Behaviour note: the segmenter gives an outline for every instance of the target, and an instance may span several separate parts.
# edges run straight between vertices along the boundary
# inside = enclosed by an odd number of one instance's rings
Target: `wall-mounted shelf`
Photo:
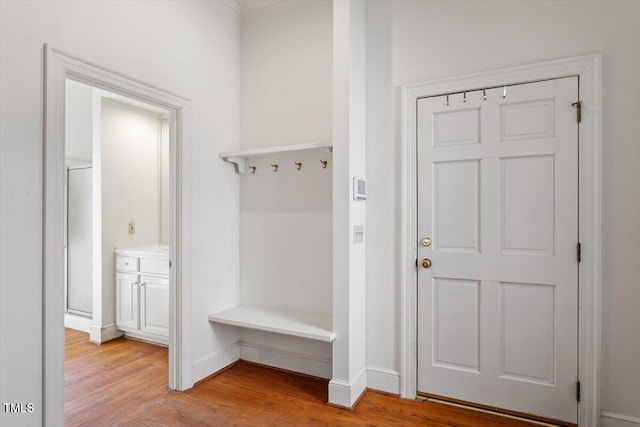
[[[255,149],[243,150],[232,152],[227,152],[219,153],[219,157],[224,160],[233,164],[237,173],[245,173],[247,168],[247,161],[254,158],[265,157],[287,154],[316,151],[323,151],[332,152],[333,148],[332,144],[322,143],[307,143],[305,144],[290,145]]]
[[[335,334],[331,329],[332,322],[331,317],[320,316],[303,313],[291,312],[262,307],[248,306],[238,306],[233,308],[208,315],[209,321],[216,323],[294,336],[330,343],[335,339]]]

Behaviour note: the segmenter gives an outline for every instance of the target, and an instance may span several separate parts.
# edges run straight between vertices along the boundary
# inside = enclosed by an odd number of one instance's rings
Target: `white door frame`
[[[43,248],[43,425],[62,425],[64,418],[64,329],[63,325],[64,289],[64,205],[64,193],[65,79],[69,78],[169,110],[175,126],[170,135],[170,258],[172,262],[170,288],[169,389],[184,390],[193,387],[189,319],[189,285],[187,263],[189,234],[185,201],[188,187],[188,175],[181,172],[189,170],[190,128],[191,117],[190,100],[57,50],[44,44],[44,156],[43,223],[44,227]]]
[[[599,387],[601,308],[601,181],[602,177],[601,134],[601,54],[588,55],[452,77],[402,86],[402,136],[401,219],[402,223],[401,254],[401,398],[415,398],[417,393],[417,277],[417,207],[416,120],[418,98],[474,89],[574,76],[579,76],[579,92],[582,103],[582,121],[579,127],[579,233],[582,246],[582,260],[579,266],[579,324],[578,369],[581,386],[581,400],[578,405],[578,423],[582,426],[597,426],[599,422]]]

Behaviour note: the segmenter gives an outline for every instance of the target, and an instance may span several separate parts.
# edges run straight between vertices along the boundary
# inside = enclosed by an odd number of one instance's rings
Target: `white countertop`
[[[143,247],[123,248],[119,248],[114,251],[117,255],[134,256],[142,256],[151,257],[168,258],[169,249],[168,245],[164,245],[147,246]]]

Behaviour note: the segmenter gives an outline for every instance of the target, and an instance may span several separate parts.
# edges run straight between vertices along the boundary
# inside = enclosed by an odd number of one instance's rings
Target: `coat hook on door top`
[[[248,167],[250,170],[251,174],[255,174],[256,170],[256,166],[248,166]]]
[[[325,160],[320,160],[320,164],[321,163],[323,169],[326,169],[328,162]]]
[[[302,168],[302,162],[294,162],[295,166],[296,164],[296,168],[299,172]]]
[[[277,172],[278,170],[279,165],[277,164],[271,164],[272,169],[273,167],[273,172]]]

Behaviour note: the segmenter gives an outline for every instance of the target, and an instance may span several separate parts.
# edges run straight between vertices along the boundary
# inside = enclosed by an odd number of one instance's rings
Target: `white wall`
[[[366,322],[367,328],[366,353],[369,387],[393,393],[400,393],[400,355],[399,351],[400,339],[400,271],[398,267],[400,248],[400,218],[399,214],[400,196],[400,151],[399,138],[394,138],[393,117],[394,108],[399,113],[399,99],[392,98],[399,90],[392,88],[391,61],[391,43],[392,31],[391,22],[392,4],[388,1],[380,1],[373,4],[368,4],[367,17],[367,161],[366,170],[368,193],[367,197],[366,284]]]
[[[75,81],[67,79],[65,90],[65,159],[73,161],[91,163],[92,159],[92,91],[91,87]]]
[[[191,288],[191,309],[185,314],[190,317],[195,380],[215,370],[218,353],[237,339],[237,334],[218,333],[207,321],[207,314],[237,298],[237,290],[228,284],[238,282],[238,207],[237,176],[217,159],[217,152],[237,146],[239,133],[239,15],[221,2],[188,1],[170,2],[157,1],[95,2],[59,1],[1,1],[0,6],[0,188],[0,377],[0,402],[34,402],[35,413],[15,415],[0,413],[0,426],[36,426],[41,424],[42,410],[42,248],[43,152],[42,148],[43,46],[45,42],[56,48],[191,99],[192,121],[184,124],[191,129],[191,140],[184,143],[191,168],[184,171],[184,182],[189,185],[184,195],[188,223],[195,237],[187,248],[191,256],[184,264]]]
[[[640,169],[638,165],[640,161],[640,104],[637,100],[640,95],[640,1],[556,1],[552,2],[500,1],[377,1],[369,3],[369,36],[367,173],[369,177],[367,291],[367,350],[368,366],[377,366],[397,372],[399,368],[399,273],[398,244],[399,240],[400,126],[399,86],[407,83],[559,58],[599,52],[603,55],[603,250],[603,320],[602,409],[639,418],[640,362],[640,309],[640,266],[635,257],[640,251]]]
[[[169,131],[169,119],[164,117],[161,121],[161,172],[160,176],[161,182],[161,235],[160,242],[163,243],[168,244],[169,240],[170,226],[170,214],[169,210],[170,200],[169,190],[170,184],[170,172],[169,168],[170,162],[170,149],[169,144],[170,140]]]
[[[114,248],[145,246],[158,244],[160,239],[161,206],[160,181],[160,114],[148,111],[107,98],[102,98],[101,113],[101,148],[102,192],[103,252],[113,252]],[[135,234],[129,234],[128,226],[129,222],[135,223]],[[113,256],[108,263],[113,267]]]
[[[241,148],[253,148],[312,142],[330,142],[332,134],[332,6],[331,0],[298,0],[242,15],[241,80]]]
[[[332,312],[332,252],[331,248],[332,210],[332,167],[321,169],[317,158],[306,154],[299,159],[295,156],[281,156],[279,173],[260,167],[256,174],[240,177],[240,295],[242,304],[264,306],[281,309],[330,316]],[[332,128],[332,4],[330,0],[288,2],[242,15],[241,63],[241,148],[265,147],[313,142],[331,142]],[[253,331],[242,331],[240,356],[245,359],[329,378],[331,374],[331,345],[303,339]],[[299,173],[293,166],[293,161],[303,161],[303,168]],[[333,159],[330,153],[326,152],[321,155],[331,163]]]
[[[303,161],[303,170],[255,175],[241,176],[240,202],[241,207],[240,228],[240,283],[242,304],[263,306],[272,308],[330,316],[332,311],[331,286],[331,215],[332,169],[305,171]]]
[[[366,163],[366,3],[359,0],[338,1],[334,2],[333,27],[333,129],[334,151],[333,214],[333,316],[336,338],[333,344],[333,378],[329,385],[329,402],[345,407],[353,406],[367,386],[366,357],[366,267],[366,245],[353,239],[354,226],[363,226],[365,242],[367,237],[365,202],[353,200],[352,177],[365,177]]]

